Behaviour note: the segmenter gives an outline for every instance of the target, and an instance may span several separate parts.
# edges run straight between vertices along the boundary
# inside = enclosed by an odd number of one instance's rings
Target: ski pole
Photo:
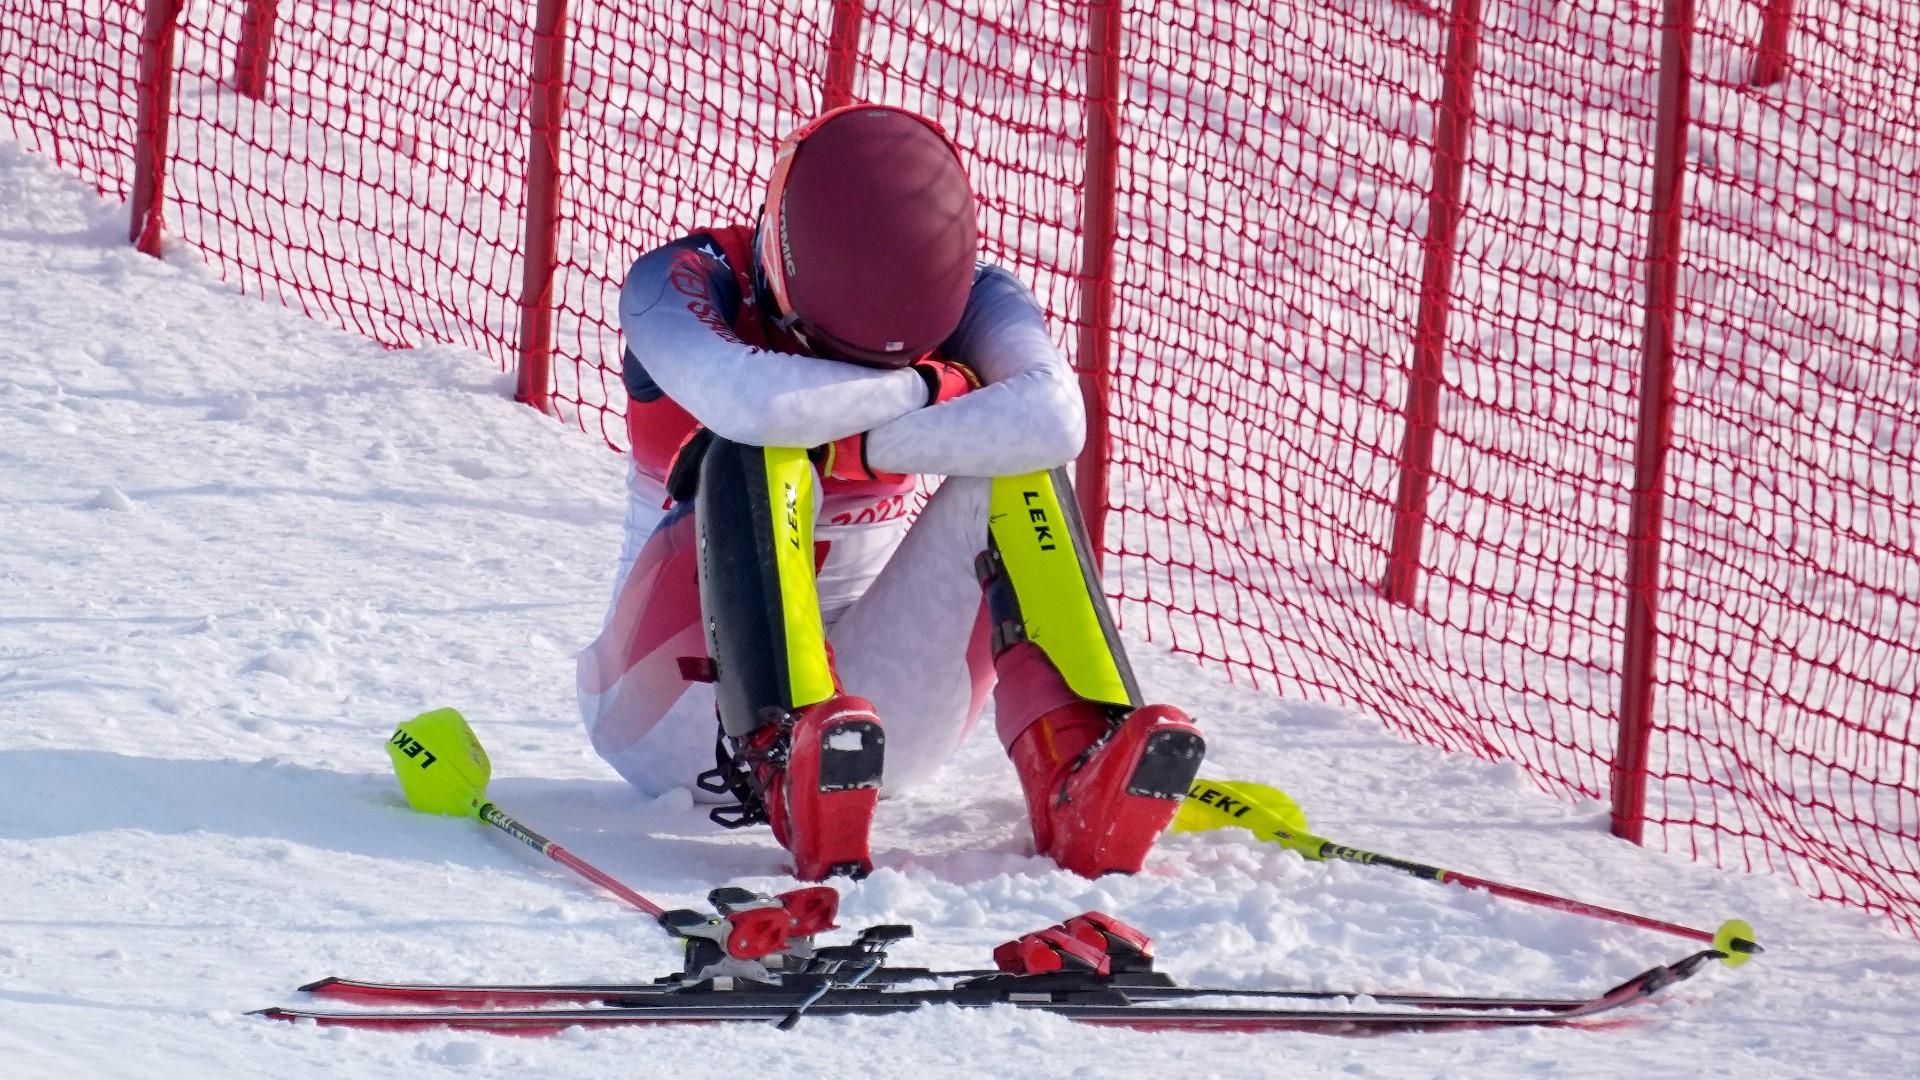
[[[493,802],[486,802],[476,811],[481,820],[491,824],[590,881],[642,912],[657,917],[664,913],[664,909],[605,873],[503,812]]]
[[[717,917],[689,909],[667,910],[504,812],[485,796],[491,770],[490,759],[461,713],[448,707],[423,714],[401,724],[385,745],[407,800],[416,810],[453,816],[470,816],[492,825],[651,917],[668,934],[685,942],[691,968],[695,957],[710,954],[708,966],[719,962],[718,953],[737,961],[759,961],[833,927],[840,898],[830,886],[808,886],[771,897],[733,886],[712,890],[707,897],[719,912]]]
[[[1731,919],[1713,932],[1471,875],[1337,843],[1311,833],[1298,803],[1274,787],[1247,781],[1218,781],[1196,777],[1172,825],[1172,832],[1197,831],[1239,826],[1316,860],[1336,859],[1359,864],[1384,866],[1427,880],[1459,886],[1542,907],[1661,932],[1713,945],[1728,966],[1738,966],[1763,951],[1748,923]]]
[[[386,747],[407,800],[417,810],[454,816],[472,816],[495,827],[598,886],[634,908],[657,918],[666,910],[501,810],[485,796],[491,768],[488,756],[462,715],[451,707],[425,713],[399,725]]]

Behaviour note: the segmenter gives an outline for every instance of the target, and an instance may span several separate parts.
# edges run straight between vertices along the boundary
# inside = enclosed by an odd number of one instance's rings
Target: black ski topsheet
[[[1238,1031],[1300,1031],[1347,1034],[1517,1026],[1567,1025],[1582,1022],[1647,998],[1688,977],[1720,953],[1707,949],[1673,964],[1652,968],[1600,995],[1578,1001],[1447,997],[1430,995],[1371,996],[1375,1002],[1404,1006],[1407,1012],[1363,1008],[1214,1007],[1166,1002],[1200,996],[1285,996],[1296,992],[1251,995],[1239,990],[1198,990],[1162,986],[1178,996],[1153,998],[1151,988],[1107,985],[1094,989],[1048,989],[1033,976],[991,976],[935,989],[821,985],[757,986],[743,990],[680,988],[658,991],[659,984],[640,984],[638,991],[590,1008],[459,1009],[452,1011],[317,1011],[277,1008],[255,1014],[274,1019],[365,1029],[402,1031],[441,1028],[528,1035],[549,1035],[574,1027],[612,1027],[677,1023],[790,1022],[803,1006],[807,1017],[888,1015],[938,1005],[978,1009],[997,1005],[1061,1016],[1077,1022],[1149,1030]],[[509,988],[423,988],[430,991],[580,991],[582,987]],[[324,980],[311,986],[317,994],[351,984],[347,980]]]

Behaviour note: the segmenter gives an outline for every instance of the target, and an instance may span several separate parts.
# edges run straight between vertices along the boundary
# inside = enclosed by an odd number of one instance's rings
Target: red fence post
[[[1117,230],[1118,110],[1122,32],[1122,0],[1091,0],[1089,11],[1085,104],[1086,118],[1085,170],[1083,202],[1080,326],[1076,358],[1087,417],[1086,443],[1076,463],[1075,493],[1095,559],[1103,560],[1111,453],[1109,429],[1114,250]]]
[[[529,144],[526,178],[526,211],[520,333],[516,399],[544,413],[550,411],[552,342],[554,318],[553,288],[557,265],[560,192],[560,156],[566,104],[566,0],[539,0],[535,18],[529,99]]]
[[[266,95],[270,68],[278,0],[246,0],[241,19],[241,32],[233,67],[231,81],[240,94],[257,100]]]
[[[1793,27],[1795,7],[1794,0],[1767,0],[1760,40],[1753,59],[1749,80],[1751,85],[1764,87],[1773,85],[1784,79],[1790,57],[1789,44]]]
[[[864,7],[861,0],[834,0],[829,39],[828,65],[825,79],[823,112],[852,103],[852,91],[858,68],[860,38],[864,16]]]
[[[129,240],[143,253],[159,258],[164,219],[165,179],[169,155],[169,133],[176,25],[183,0],[147,0],[141,40],[133,181],[130,208]]]
[[[1611,771],[1612,833],[1639,844],[1643,841],[1647,758],[1652,723],[1657,654],[1666,459],[1670,447],[1676,310],[1684,212],[1684,187],[1690,119],[1691,47],[1695,15],[1694,0],[1665,0],[1654,171],[1646,247],[1645,312],[1634,479],[1627,551],[1626,622],[1619,690],[1619,728]]]
[[[1394,604],[1411,605],[1419,579],[1440,394],[1443,383],[1457,231],[1461,210],[1463,180],[1474,116],[1474,89],[1481,25],[1481,0],[1454,0],[1434,140],[1420,302],[1413,342],[1413,354],[1406,400],[1392,543],[1381,593]]]

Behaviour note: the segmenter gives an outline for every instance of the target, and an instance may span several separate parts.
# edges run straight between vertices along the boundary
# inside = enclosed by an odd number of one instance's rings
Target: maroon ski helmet
[[[971,289],[978,246],[974,198],[955,146],[935,122],[900,108],[862,104],[833,109],[786,138],[779,149],[760,227],[758,255],[783,327],[797,333],[810,347],[837,358],[887,368],[900,368],[928,354],[956,329]]]

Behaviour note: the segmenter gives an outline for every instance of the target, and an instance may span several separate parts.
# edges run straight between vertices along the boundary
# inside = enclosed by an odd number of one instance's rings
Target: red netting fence
[[[778,135],[848,96],[920,108],[957,134],[979,188],[988,253],[1033,284],[1094,392],[1096,442],[1081,470],[1124,621],[1278,692],[1347,702],[1426,742],[1520,762],[1548,788],[1614,798],[1617,830],[1727,866],[1783,868],[1813,892],[1920,925],[1920,564],[1914,455],[1920,436],[1920,8],[1891,0],[1362,0],[1345,10],[1313,3],[824,0],[815,4],[210,0],[0,0],[0,109],[14,138],[134,205],[134,235],[179,237],[242,286],[397,346],[451,340],[521,366],[523,394],[619,444],[624,434],[612,296],[635,253],[698,225],[751,220]],[[165,179],[153,201],[136,174]]]

